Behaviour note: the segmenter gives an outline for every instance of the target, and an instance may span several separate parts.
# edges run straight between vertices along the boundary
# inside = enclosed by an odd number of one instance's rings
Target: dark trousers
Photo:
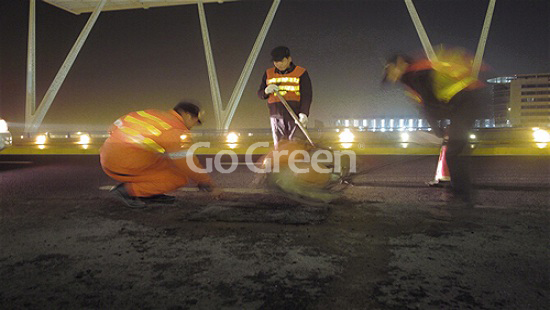
[[[275,148],[277,148],[279,141],[286,139],[286,140],[290,140],[294,139],[297,130],[297,126],[293,118],[285,113],[283,116],[270,116],[273,137],[274,143]]]
[[[451,178],[451,187],[454,194],[466,201],[472,200],[472,191],[470,165],[470,156],[471,150],[468,143],[469,137],[469,131],[472,129],[476,119],[484,117],[486,113],[485,90],[481,90],[463,91],[459,93],[452,99],[452,103],[455,107],[450,116],[451,123],[447,130],[447,133],[449,138],[447,146],[446,160]]]

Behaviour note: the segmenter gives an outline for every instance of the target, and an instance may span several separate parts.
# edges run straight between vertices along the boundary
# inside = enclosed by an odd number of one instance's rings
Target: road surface
[[[437,159],[433,156],[362,156],[357,164],[362,175],[355,178],[355,186],[347,189],[343,198],[329,205],[306,206],[251,186],[253,175],[244,165],[231,174],[214,174],[219,184],[231,190],[217,201],[204,194],[183,190],[173,193],[178,197],[177,206],[130,210],[112,198],[106,189],[117,184],[102,173],[97,156],[26,156],[0,155],[0,305],[4,308],[62,308],[263,309],[549,309],[550,187],[548,157],[517,156],[473,157],[474,183],[477,189],[476,205],[472,210],[446,206],[443,189],[425,187],[424,182],[432,179]]]

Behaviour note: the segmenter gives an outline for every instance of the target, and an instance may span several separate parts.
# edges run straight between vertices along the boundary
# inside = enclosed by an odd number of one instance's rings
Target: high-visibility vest
[[[160,142],[160,136],[166,131],[172,129],[179,129],[184,131],[188,131],[183,122],[183,120],[179,114],[172,110],[168,111],[152,110],[143,110],[130,113],[116,120],[111,128],[110,133],[111,137],[155,153],[163,154],[167,150],[161,145],[165,143]]]
[[[267,70],[266,73],[266,85],[270,85],[273,84],[278,85],[279,93],[288,101],[300,101],[300,78],[306,70],[304,67],[296,66],[292,72],[285,74],[276,73],[274,67]],[[279,98],[273,93],[268,96],[268,103],[280,102]]]
[[[421,60],[411,65],[407,68],[406,72],[426,70],[432,69],[432,86],[435,97],[441,102],[448,103],[456,94],[465,89],[474,89],[483,86],[483,83],[472,75],[472,64],[470,59],[460,50],[450,49],[452,50],[445,50],[441,49],[436,53],[437,61]],[[409,90],[409,95],[418,102],[423,102],[418,94],[412,90]]]

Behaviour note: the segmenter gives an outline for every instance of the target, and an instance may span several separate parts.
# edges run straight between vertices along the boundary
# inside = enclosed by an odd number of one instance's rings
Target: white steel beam
[[[30,124],[26,124],[26,128],[27,132],[36,132],[40,126],[57,93],[64,81],[78,54],[87,38],[107,0],[100,0],[94,11],[89,18],[87,22],[65,60],[45,95],[40,105],[33,116]]]
[[[224,115],[223,122],[223,129],[228,130],[232,120],[232,119],[238,106],[243,92],[246,85],[263,44],[271,25],[280,2],[280,0],[274,0],[272,5],[267,15],[263,25],[254,44],[251,52],[244,67],[240,77],[234,89],[226,109],[223,114]]]
[[[204,48],[207,64],[211,93],[214,109],[216,124],[218,129],[222,129],[222,115],[223,111],[219,86],[210,40],[209,35],[208,27],[205,14],[204,6],[201,0],[197,2],[199,15]]]
[[[35,26],[36,20],[36,0],[30,0],[29,15],[27,57],[26,87],[25,123],[26,127],[25,130],[28,131],[27,125],[30,125],[34,113],[36,109],[36,73],[35,75],[36,63],[36,30]]]
[[[490,0],[486,14],[482,31],[476,52],[473,63],[472,71],[472,75],[477,78],[479,74],[480,69],[485,48],[489,30],[495,6],[496,0]]]
[[[432,46],[430,42],[426,32],[423,26],[412,0],[404,0],[412,20],[420,39],[422,45],[427,56],[429,60],[433,61],[436,60],[436,56]]]

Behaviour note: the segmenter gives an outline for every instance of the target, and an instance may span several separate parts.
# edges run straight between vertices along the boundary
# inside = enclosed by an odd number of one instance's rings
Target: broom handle
[[[314,148],[315,146],[307,131],[300,121],[298,117],[294,112],[282,95],[280,94],[278,90],[276,90],[275,93],[279,98],[281,102],[295,121],[295,122],[304,134],[309,142]]]

